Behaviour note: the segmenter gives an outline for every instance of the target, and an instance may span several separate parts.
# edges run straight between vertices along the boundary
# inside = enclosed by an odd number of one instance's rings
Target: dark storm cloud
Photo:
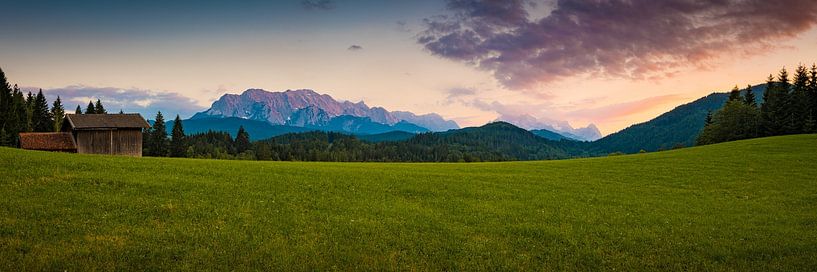
[[[52,101],[59,96],[67,112],[73,113],[78,104],[84,111],[90,100],[93,101],[100,99],[108,112],[112,113],[119,112],[120,109],[126,112],[135,112],[140,113],[146,118],[153,118],[157,111],[161,111],[167,116],[179,114],[183,118],[189,117],[196,112],[203,110],[194,100],[176,93],[168,92],[157,92],[139,89],[127,89],[107,87],[73,86],[69,86],[63,88],[43,89],[43,93]]]
[[[352,51],[358,51],[363,49],[363,47],[359,45],[352,45],[348,47],[347,50]]]
[[[510,88],[526,88],[538,83],[545,83],[565,77],[584,74],[635,79],[663,77],[685,67],[703,66],[725,54],[734,53],[754,53],[772,48],[777,44],[812,28],[817,22],[817,0],[716,0],[712,1],[694,0],[593,0],[558,0],[550,14],[536,21],[531,20],[526,8],[532,6],[528,0],[449,0],[447,6],[451,14],[425,19],[426,28],[418,37],[418,42],[434,55],[463,62],[492,72],[503,85]]]
[[[304,9],[311,10],[327,10],[334,9],[335,7],[334,2],[331,0],[301,0],[301,4]]]

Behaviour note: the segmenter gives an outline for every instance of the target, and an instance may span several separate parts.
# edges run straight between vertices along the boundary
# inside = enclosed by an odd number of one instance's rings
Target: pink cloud
[[[597,1],[575,0],[559,0],[550,14],[540,19],[531,20],[525,7],[529,1],[521,0],[494,1],[490,0],[449,0],[447,5],[452,14],[426,19],[426,27],[417,40],[432,54],[461,62],[493,72],[494,77],[506,87],[514,89],[525,89],[540,83],[546,83],[572,76],[586,74],[608,77],[651,80],[671,76],[679,70],[691,67],[706,67],[726,55],[745,53],[756,54],[779,46],[784,41],[810,29],[817,23],[817,0],[724,0],[710,1],[688,0],[601,0]]]

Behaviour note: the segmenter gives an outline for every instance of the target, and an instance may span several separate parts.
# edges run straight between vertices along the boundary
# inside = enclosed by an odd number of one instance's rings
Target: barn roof
[[[48,133],[20,133],[20,147],[24,149],[37,150],[52,150],[56,151],[69,150],[75,150],[76,146],[71,133],[57,132],[52,132]]]
[[[110,128],[149,128],[150,126],[141,115],[137,113],[131,114],[67,114],[66,117],[69,125],[74,129]]]

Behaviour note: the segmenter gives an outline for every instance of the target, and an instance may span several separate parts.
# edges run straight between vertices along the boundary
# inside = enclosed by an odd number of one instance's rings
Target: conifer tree
[[[0,132],[0,137],[2,137],[0,145],[5,146],[9,146],[11,144],[7,136],[8,133],[6,129],[9,125],[8,122],[12,112],[11,103],[12,105],[12,90],[2,69],[0,67],[0,129],[2,129],[2,132]]]
[[[33,131],[38,132],[49,132],[54,130],[53,118],[49,109],[47,101],[41,90],[40,89],[32,104],[32,121]]]
[[[730,94],[728,100],[729,101],[736,101],[741,99],[740,91],[737,85],[733,87],[733,88],[730,92]]]
[[[10,146],[17,146],[19,138],[18,135],[19,132],[26,132],[30,131],[30,128],[28,120],[28,108],[25,97],[16,85],[12,90],[12,96],[10,109],[6,128],[7,138],[10,143]]]
[[[35,97],[33,95],[31,91],[29,91],[26,97],[26,105],[29,109],[33,108],[33,105]],[[15,84],[14,88],[19,89],[16,84]]]
[[[788,119],[786,115],[786,106],[788,98],[787,87],[789,86],[786,72],[784,68],[781,72],[777,82],[774,81],[774,77],[770,74],[767,80],[767,87],[764,96],[764,100],[761,106],[761,135],[766,136],[773,136],[785,134],[785,123]]]
[[[808,72],[805,66],[799,65],[795,72],[794,83],[792,86],[792,90],[789,96],[789,101],[788,106],[786,109],[786,115],[787,119],[785,125],[786,129],[786,133],[793,134],[804,133],[805,122],[810,113],[808,97],[809,77]]]
[[[751,85],[748,85],[745,91],[744,99],[744,103],[747,105],[754,107],[757,107],[756,97],[755,96],[752,89]]]
[[[181,119],[178,114],[174,121],[172,129],[170,147],[170,157],[184,157],[186,153],[187,149],[185,136]]]
[[[252,147],[250,142],[249,135],[241,125],[240,127],[235,140],[235,144],[236,150],[238,154],[243,153],[244,151],[248,150]]]
[[[94,105],[92,101],[89,101],[89,103],[87,107],[86,106],[85,114],[95,114],[97,113]]]
[[[78,104],[75,110],[75,114],[83,114],[80,104],[79,106]]]
[[[96,101],[95,108],[95,113],[98,114],[107,114],[107,112],[103,106],[100,100],[99,99]]]
[[[152,129],[150,153],[151,156],[167,156],[168,152],[167,148],[168,144],[167,139],[167,133],[165,123],[163,116],[160,111],[156,114],[156,119]]]
[[[53,131],[57,132],[61,130],[62,125],[65,114],[65,110],[62,104],[61,100],[59,96],[58,95],[54,102],[51,109],[51,114],[53,117]]]
[[[32,117],[33,119],[33,111],[35,99],[35,98],[30,90],[28,94],[25,99],[26,105],[26,116],[24,120],[25,120],[26,126],[25,124],[26,130],[23,131],[25,132],[32,132],[34,127]],[[14,88],[19,89],[16,84],[15,84]]]
[[[813,64],[810,70],[809,77],[809,81],[807,90],[808,104],[808,113],[809,115],[807,121],[807,127],[805,132],[810,133],[817,133],[817,114],[817,64]]]

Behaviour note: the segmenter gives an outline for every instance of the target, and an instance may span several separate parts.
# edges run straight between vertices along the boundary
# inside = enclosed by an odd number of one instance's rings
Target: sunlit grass
[[[664,152],[601,158],[558,161],[460,164],[305,163],[114,157],[0,149],[0,267],[1,271],[60,270],[205,270],[334,270],[370,269],[441,270],[615,270],[811,270],[817,263],[817,134],[758,139]]]

